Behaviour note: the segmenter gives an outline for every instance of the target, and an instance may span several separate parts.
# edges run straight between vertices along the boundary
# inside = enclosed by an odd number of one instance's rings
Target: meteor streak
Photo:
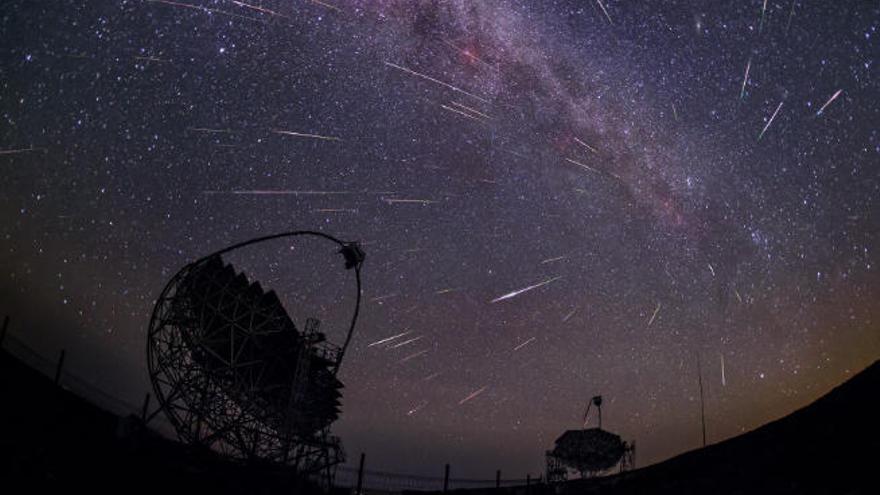
[[[830,98],[820,109],[817,113],[816,115],[819,116],[823,113],[826,108],[842,93],[842,89],[838,89]]]
[[[494,303],[498,302],[515,297],[521,294],[543,286],[553,282],[562,278],[562,276],[558,276],[539,283],[505,294],[489,302]]]
[[[481,119],[477,117],[460,110],[452,108],[444,104],[441,104],[440,107],[446,110],[463,116],[470,119],[477,121],[481,121]]]
[[[212,133],[228,133],[230,134],[234,132],[230,129],[219,129],[207,128],[193,127],[189,127],[185,130],[193,132]]]
[[[745,75],[743,80],[740,97],[742,100],[744,97],[750,70],[751,58],[749,58],[745,71]]]
[[[312,212],[319,213],[357,213],[358,210],[354,209],[338,208],[323,208],[319,209],[313,209]]]
[[[258,22],[263,22],[262,20],[215,9],[211,9],[203,6],[184,3],[167,0],[147,0],[147,2],[156,3],[160,3],[176,7],[193,9],[194,10],[199,10],[211,14],[218,14]]]
[[[769,120],[759,135],[758,139],[759,141],[775,119],[783,104],[783,101],[781,101],[774,112]]]
[[[385,198],[381,199],[388,204],[405,204],[407,203],[420,204],[424,205],[437,203],[438,201],[434,200],[418,199],[407,199]]]
[[[389,293],[391,294],[387,294],[380,296],[375,297],[369,300],[372,302],[375,302],[394,297],[398,294],[394,293]]]
[[[231,4],[232,3],[241,7],[250,9],[273,16],[276,16],[289,19],[289,17],[274,11],[260,6],[252,5],[239,1],[235,0],[231,0]]]
[[[577,137],[574,137],[574,140],[579,144],[585,147],[590,151],[593,153],[598,153],[598,151],[593,147],[583,141]]]
[[[393,349],[401,347],[410,344],[419,340],[423,338],[423,336],[419,336],[414,338],[403,341],[404,342],[397,343],[388,347],[387,349]]]
[[[707,263],[709,269],[713,277],[717,276],[716,275],[716,273],[711,263]]]
[[[759,34],[761,31],[764,23],[765,15],[767,7],[767,1],[769,0],[764,0],[763,3],[760,20],[759,27]]]
[[[722,385],[726,387],[725,366],[724,358],[723,354],[720,354],[721,362],[721,377]]]
[[[485,103],[489,103],[489,101],[466,91],[451,84],[439,80],[405,67],[386,61],[385,65],[415,76],[424,79],[452,90],[461,93]]]
[[[331,136],[326,136],[314,134],[275,129],[271,131],[276,134],[315,139],[333,141],[342,141],[340,138]]]
[[[601,173],[597,170],[587,165],[570,158],[565,158],[565,160],[569,162],[593,173],[600,174],[601,176]]]
[[[30,152],[42,150],[39,148],[30,147],[30,148],[9,149],[5,150],[0,150],[0,155],[10,155]]]
[[[567,322],[576,312],[578,308],[576,307],[563,317],[562,322]]]
[[[157,62],[161,63],[165,63],[170,62],[169,60],[161,59],[156,57],[150,56],[135,56],[134,59],[139,60]]]
[[[429,351],[427,350],[423,350],[409,355],[399,361],[398,364],[402,364],[407,362],[415,358],[425,354]]]
[[[328,3],[323,2],[319,0],[310,0],[315,4],[320,5],[333,10],[341,13],[342,12],[339,8]]]
[[[471,59],[484,65],[488,68],[492,70],[496,70],[493,66],[475,55],[469,50],[463,49],[456,45],[446,40],[443,40],[443,43],[451,47],[461,54]]]
[[[483,387],[473,392],[459,402],[459,405],[462,405],[467,402],[475,398],[485,391],[488,387],[489,386],[483,386]]]
[[[564,255],[559,257],[549,258],[542,261],[541,260],[541,264],[544,264],[562,260],[567,258],[568,257]]]
[[[610,24],[614,24],[613,23],[607,10],[601,0],[596,0],[602,11],[608,20]]]
[[[650,319],[647,324],[647,326],[651,326],[651,325],[655,319],[661,307],[661,303],[658,301],[657,305]]]
[[[473,114],[474,114],[486,119],[491,119],[490,116],[477,110],[473,108],[460,103],[456,101],[449,102],[453,105]]]
[[[421,402],[413,408],[408,411],[407,414],[408,416],[412,416],[423,408],[428,404],[428,400],[424,400]]]
[[[512,350],[515,352],[536,340],[536,337],[532,337],[517,346]]]
[[[303,196],[343,195],[351,194],[355,194],[355,192],[349,191],[313,191],[291,190],[235,190],[229,191],[205,190],[202,194],[211,195],[227,194],[234,195],[280,195]]]
[[[406,331],[393,336],[381,339],[370,344],[366,347],[372,347],[380,345],[391,341],[412,333],[412,331]]]

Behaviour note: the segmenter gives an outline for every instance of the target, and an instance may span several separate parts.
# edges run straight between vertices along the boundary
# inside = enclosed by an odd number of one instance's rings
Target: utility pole
[[[10,317],[7,315],[4,319],[2,327],[2,331],[0,331],[0,347],[2,347],[3,342],[5,338],[7,331]]]
[[[702,446],[705,447],[706,445],[706,431],[705,418],[704,395],[703,388],[700,355],[698,351],[697,355],[698,373],[698,379],[700,395],[701,416],[702,434]]]

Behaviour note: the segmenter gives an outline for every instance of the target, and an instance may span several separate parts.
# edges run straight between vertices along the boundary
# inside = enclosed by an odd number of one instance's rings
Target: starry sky
[[[701,446],[697,361],[702,367],[709,443],[737,435],[806,405],[880,356],[880,82],[878,78],[880,3],[873,1],[754,0],[732,1],[464,1],[224,0],[47,2],[7,0],[0,14],[0,310],[13,316],[10,332],[47,356],[68,349],[67,368],[114,396],[138,405],[150,387],[145,362],[146,328],[156,295],[183,264],[237,241],[288,230],[311,229],[363,243],[364,310],[340,376],[346,388],[341,419],[335,426],[353,463],[365,451],[371,469],[440,476],[447,461],[456,475],[488,478],[542,473],[545,452],[565,429],[579,427],[589,397],[604,395],[603,426],[636,443],[641,466]],[[329,242],[298,239],[261,245],[230,256],[230,261],[279,295],[296,323],[317,316],[332,339],[340,339],[354,304],[354,280]]]

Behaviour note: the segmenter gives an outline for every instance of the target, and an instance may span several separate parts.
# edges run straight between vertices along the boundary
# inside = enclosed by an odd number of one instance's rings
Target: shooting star
[[[442,374],[442,372],[437,372],[432,374],[431,374],[422,379],[424,380],[422,381],[430,381]]]
[[[745,94],[746,89],[749,76],[750,66],[751,62],[751,58],[749,58],[745,71],[745,75],[743,81],[741,89],[740,99],[743,99]]]
[[[467,402],[475,398],[485,391],[488,387],[489,386],[483,386],[483,387],[473,392],[459,402],[459,405],[462,405]]]
[[[797,3],[797,0],[792,0],[791,8],[789,18],[788,16],[788,21],[786,26],[785,33],[787,35],[789,31],[793,18],[795,11],[795,7]]]
[[[407,416],[411,416],[415,414],[422,409],[428,404],[428,400],[423,400],[417,405],[411,409],[407,412]]]
[[[583,141],[577,137],[574,137],[574,140],[579,144],[585,147],[590,151],[595,154],[599,152],[593,147]]]
[[[759,34],[761,31],[764,23],[765,15],[767,7],[768,0],[764,0],[763,3],[760,20],[759,25]]]
[[[366,347],[372,347],[380,345],[410,334],[413,331],[406,331],[393,336],[381,339],[370,344]]]
[[[322,208],[318,209],[314,209],[310,211],[317,213],[357,213],[358,211],[357,209],[335,208]]]
[[[551,283],[562,278],[562,276],[558,276],[524,288],[510,292],[490,301],[490,303],[494,303],[498,302],[515,297],[519,295],[532,290],[543,286]]]
[[[386,348],[387,349],[394,349],[405,346],[420,340],[424,337],[423,336],[419,336],[414,338],[403,341],[404,342],[397,343]]]
[[[341,13],[342,11],[341,9],[335,6],[328,3],[323,2],[319,0],[310,0],[315,4],[320,5],[324,7],[328,8]]]
[[[610,24],[614,24],[613,23],[607,10],[601,0],[596,0],[602,11],[608,20]]]
[[[781,101],[772,115],[767,123],[764,127],[760,134],[759,133],[758,141],[760,141],[762,137],[775,119],[783,104],[783,101]]]
[[[420,204],[425,205],[437,203],[438,201],[434,200],[420,199],[408,199],[386,198],[380,198],[385,202],[390,205],[395,204]]]
[[[707,263],[709,269],[713,277],[717,276],[716,275],[716,273],[711,263]]]
[[[402,364],[425,354],[429,351],[427,350],[423,350],[409,355],[399,361],[398,364]]]
[[[219,129],[209,128],[193,127],[189,127],[185,129],[188,132],[216,133],[221,133],[230,134],[235,132],[230,129]]]
[[[466,91],[451,84],[447,83],[405,67],[386,61],[385,65],[399,70],[434,83],[463,94],[488,104],[489,101]]]
[[[276,129],[271,131],[276,134],[298,137],[314,139],[332,141],[343,141],[337,137],[320,135],[316,134],[306,133]]]
[[[740,303],[743,303],[743,299],[737,289],[734,289],[735,294],[737,298]]]
[[[463,104],[456,101],[450,101],[452,105],[462,109],[472,114],[476,115],[485,119],[491,120],[491,116],[488,115],[473,108]]]
[[[567,314],[563,317],[562,322],[566,322],[575,314],[578,309],[579,308],[575,307]]]
[[[147,2],[154,3],[159,3],[171,6],[183,8],[187,8],[195,10],[199,10],[209,14],[218,14],[247,20],[257,22],[263,22],[263,20],[215,9],[211,9],[203,6],[184,3],[167,0],[146,0]]]
[[[471,115],[461,110],[456,109],[448,106],[444,104],[441,104],[440,107],[446,110],[451,112],[482,123],[481,119],[473,115]]]
[[[152,56],[134,56],[133,58],[136,60],[148,61],[162,63],[167,63],[171,61],[166,59],[162,59]]]
[[[817,113],[816,115],[818,116],[822,115],[824,111],[833,101],[839,97],[842,92],[842,89],[838,89],[820,109]]]
[[[440,295],[459,291],[462,289],[460,288],[445,288],[447,289],[442,289],[434,292],[435,295]]]
[[[289,17],[264,7],[249,4],[239,1],[235,0],[231,0],[231,4],[232,3],[241,7],[249,9],[266,14],[271,16],[275,16],[289,19]]]
[[[204,190],[202,194],[209,195],[220,195],[224,194],[233,195],[280,195],[303,196],[345,195],[352,194],[356,194],[351,191],[319,191],[297,190],[234,190],[230,191],[208,190]]]
[[[29,148],[10,149],[4,150],[0,150],[0,155],[11,155],[43,150],[42,148],[37,148],[31,147]]]
[[[497,70],[492,65],[473,54],[469,49],[463,49],[451,42],[446,40],[442,40],[444,44],[451,47],[461,54],[469,58],[474,61],[478,62],[483,65],[492,70]]]
[[[555,257],[546,259],[542,261],[541,260],[541,264],[544,264],[562,260],[568,258],[566,257],[568,256],[564,255],[563,256]]]
[[[721,379],[722,385],[726,387],[725,367],[724,356],[723,354],[720,354],[721,362]]]
[[[532,337],[527,340],[516,346],[513,350],[515,352],[519,350],[532,342],[536,341],[536,337]]]
[[[647,326],[651,326],[651,325],[655,319],[661,308],[661,303],[658,301],[657,305],[654,311],[647,324]]]
[[[593,173],[600,174],[601,176],[601,173],[597,170],[587,165],[570,158],[565,158],[565,160],[569,162]]]
[[[370,298],[370,302],[377,302],[390,298],[395,297],[398,295],[395,293],[389,293],[391,294],[387,294],[375,297],[371,299]]]

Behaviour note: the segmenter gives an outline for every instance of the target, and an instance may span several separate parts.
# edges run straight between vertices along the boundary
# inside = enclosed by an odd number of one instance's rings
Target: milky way
[[[236,241],[287,230],[311,229],[363,243],[364,311],[341,377],[346,386],[342,419],[335,427],[354,463],[363,451],[373,469],[434,475],[449,461],[457,475],[491,478],[498,467],[512,476],[542,473],[543,453],[563,430],[578,427],[588,399],[604,396],[603,426],[637,443],[640,466],[701,445],[697,362],[702,364],[709,442],[734,436],[805,405],[880,355],[878,247],[880,240],[880,87],[877,66],[880,8],[875,2],[621,2],[617,1],[361,2],[160,0],[106,2],[6,2],[0,20],[0,111],[2,310],[14,318],[10,332],[49,357],[68,348],[68,368],[110,394],[136,405],[149,389],[144,358],[145,330],[153,302],[167,279],[185,263]],[[314,315],[337,338],[352,311],[352,280],[330,245],[296,240],[252,249],[230,260],[279,294],[297,324]]]

